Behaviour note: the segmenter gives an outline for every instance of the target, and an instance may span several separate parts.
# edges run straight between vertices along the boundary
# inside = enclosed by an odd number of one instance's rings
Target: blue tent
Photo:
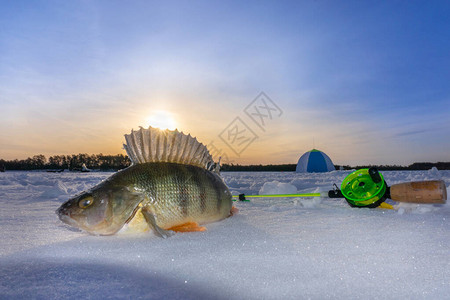
[[[326,154],[318,150],[314,149],[307,152],[302,155],[299,160],[296,168],[296,172],[304,173],[307,172],[325,172],[334,171],[335,167],[330,158]]]

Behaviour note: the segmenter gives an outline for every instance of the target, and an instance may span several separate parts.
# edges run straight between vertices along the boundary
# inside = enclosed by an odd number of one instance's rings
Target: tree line
[[[53,169],[59,169],[80,170],[84,163],[88,169],[103,170],[117,170],[125,168],[131,165],[131,162],[127,156],[122,154],[112,155],[105,155],[100,153],[91,155],[87,154],[59,155],[50,156],[47,160],[43,154],[36,155],[23,160],[6,160],[0,159],[0,170],[22,170]],[[450,162],[439,162],[435,163],[427,162],[422,162],[418,163],[414,163],[408,166],[390,165],[371,165],[361,166],[335,165],[337,170],[341,169],[346,170],[367,168],[372,167],[376,167],[380,170],[428,170],[434,167],[440,170],[450,170]],[[221,168],[222,171],[284,171],[291,172],[296,170],[296,164],[254,165],[224,164]]]
[[[91,169],[106,170],[117,170],[125,168],[129,166],[131,162],[127,156],[122,154],[112,155],[105,155],[100,153],[91,155],[87,154],[59,155],[50,156],[47,160],[43,154],[35,155],[23,160],[6,160],[0,159],[0,168],[3,168],[7,170],[17,170],[58,169],[80,170],[83,164],[85,164],[87,168]]]
[[[429,170],[434,167],[435,167],[439,170],[450,170],[450,162],[439,162],[435,163],[429,162],[417,162],[408,166],[390,165],[382,165],[378,166],[374,165],[374,167],[377,167],[380,171],[393,170]],[[369,166],[360,166],[352,167],[352,169],[356,169],[369,168],[373,166],[371,165],[367,165]]]
[[[336,170],[345,170],[360,169],[374,167],[378,168],[380,171],[395,170],[428,170],[434,167],[440,170],[450,170],[450,162],[439,162],[435,163],[427,162],[422,162],[418,163],[414,163],[408,166],[390,165],[369,165],[363,166],[335,165]],[[222,171],[286,171],[291,172],[296,170],[296,164],[265,165],[250,165],[228,164],[224,164],[221,168]]]

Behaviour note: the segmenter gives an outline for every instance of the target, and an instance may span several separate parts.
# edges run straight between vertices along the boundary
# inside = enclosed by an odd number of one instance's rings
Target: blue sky
[[[439,1],[227,1],[0,1],[0,159],[25,158],[34,154],[122,153],[123,134],[139,126],[148,126],[153,115],[164,113],[174,119],[178,128],[195,136],[205,144],[213,143],[234,163],[295,163],[302,153],[316,147],[326,152],[336,164],[407,164],[417,161],[450,161],[450,135],[450,34],[450,2]],[[220,139],[219,134],[238,116],[259,137],[238,156]],[[282,111],[282,115],[270,121],[262,132],[243,111],[263,90]]]

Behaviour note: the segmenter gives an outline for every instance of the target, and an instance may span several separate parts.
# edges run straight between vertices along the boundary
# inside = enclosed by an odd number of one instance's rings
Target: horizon
[[[257,164],[295,164],[303,153],[315,148],[325,152],[336,165],[409,165],[415,162],[450,162],[450,123],[447,119],[450,115],[450,61],[448,36],[450,3],[445,1],[376,2],[288,1],[276,3],[261,1],[242,3],[236,1],[156,2],[131,2],[75,1],[67,2],[37,1],[32,3],[4,2],[0,14],[0,108],[0,160],[24,159],[40,154],[47,156],[80,153],[126,154],[122,147],[124,135],[137,128],[152,126],[179,130],[190,134],[206,145],[215,158],[223,156],[226,162],[244,165]]]
[[[340,164],[333,164],[337,167],[343,167],[360,168],[365,166],[386,167],[400,167],[405,168],[420,164],[450,164],[450,161],[418,161],[407,165],[391,164],[364,164],[360,165]],[[113,156],[113,157],[122,155],[129,158],[127,154],[119,153],[115,154],[93,153],[95,154],[83,153],[79,153],[75,154],[56,154],[48,156],[44,156],[45,160],[45,164],[51,165],[49,159],[52,157],[62,157],[60,156],[72,157],[81,155],[94,156]],[[221,163],[222,166],[240,166],[244,167],[257,166],[285,166],[290,165],[294,166],[297,165],[297,162],[293,163],[287,163],[279,164],[275,163],[263,164],[258,163],[252,164],[243,164],[230,162]],[[7,160],[0,158],[0,161],[11,162],[16,161],[20,162],[29,159],[43,155],[44,154],[37,154],[23,159],[13,158],[15,159],[7,159]],[[317,150],[316,148],[312,150]]]

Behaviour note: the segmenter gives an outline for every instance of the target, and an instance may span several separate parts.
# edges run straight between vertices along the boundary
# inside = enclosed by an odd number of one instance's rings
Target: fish
[[[232,195],[220,174],[220,163],[215,163],[207,148],[195,138],[177,130],[163,130],[151,127],[147,129],[141,128],[125,136],[126,143],[124,147],[132,162],[131,166],[117,172],[95,186],[75,196],[64,203],[55,211],[62,222],[94,235],[112,235],[124,232],[142,232],[151,231],[157,236],[166,238],[177,232],[206,231],[206,227],[200,225],[222,220],[233,214]]]

